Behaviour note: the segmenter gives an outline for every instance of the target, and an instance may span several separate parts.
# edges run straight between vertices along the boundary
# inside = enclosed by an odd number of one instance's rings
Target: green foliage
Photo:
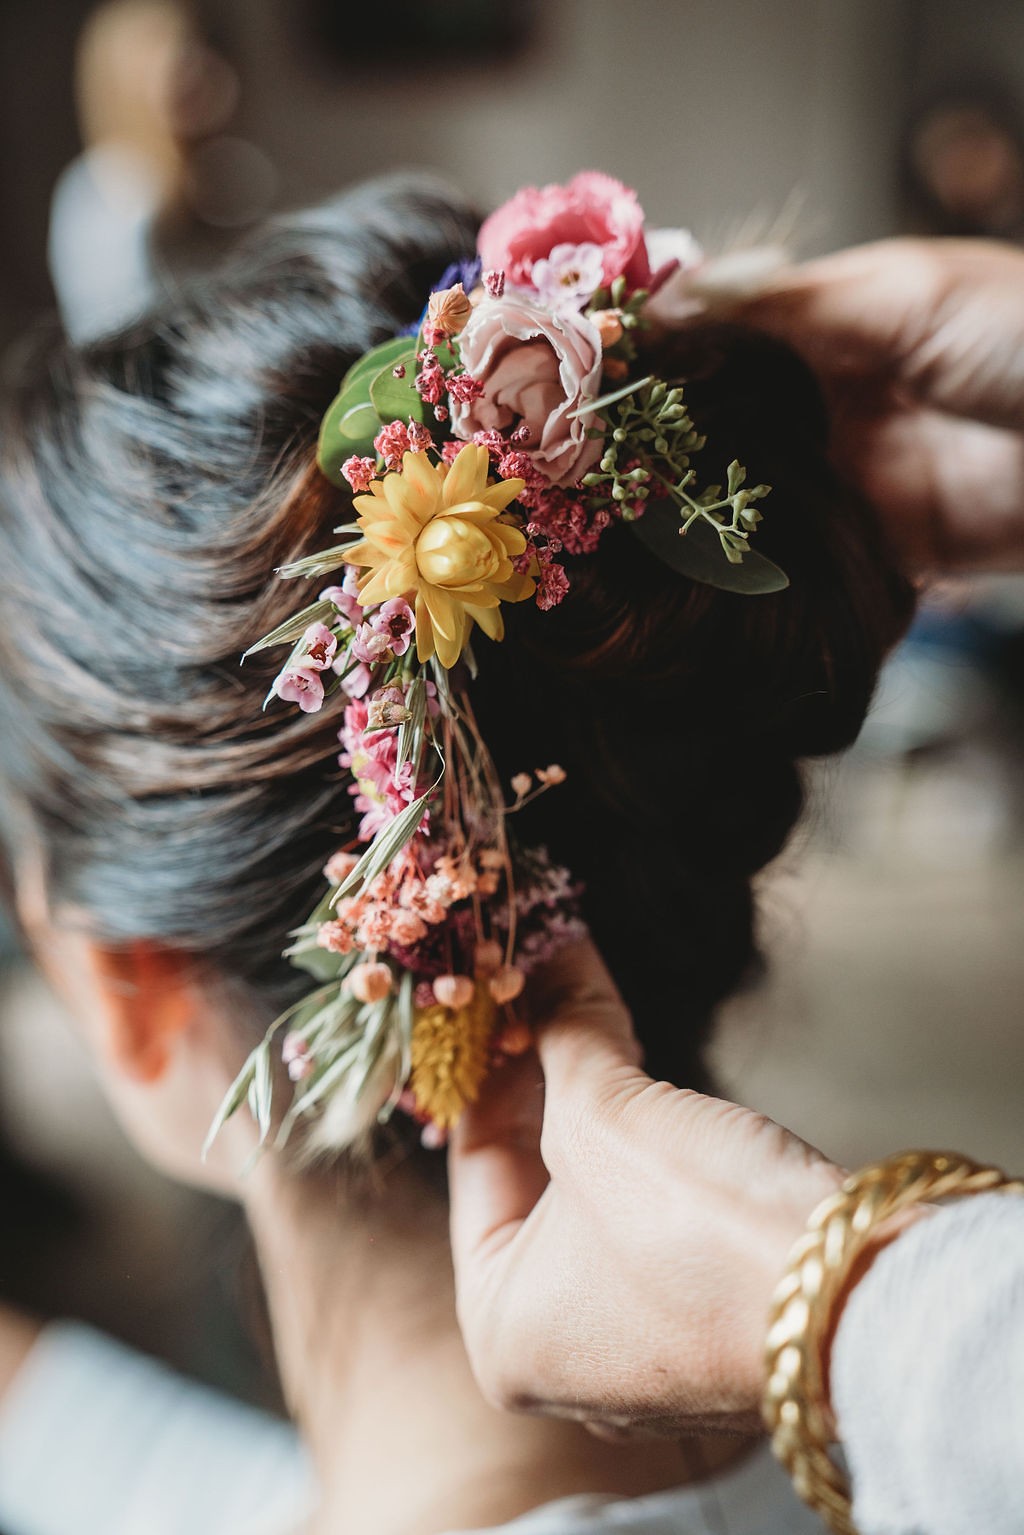
[[[423,403],[413,385],[416,368],[417,339],[412,337],[398,337],[374,348],[357,361],[345,376],[338,394],[323,419],[318,444],[318,464],[327,478],[341,488],[349,488],[341,472],[341,465],[352,455],[367,456],[372,455],[374,439],[383,425],[395,420],[423,420]],[[404,378],[395,378],[395,368],[404,369]]]
[[[755,504],[770,493],[768,485],[745,487],[746,471],[735,459],[729,466],[727,487],[713,486],[694,495],[692,488],[696,476],[689,459],[705,445],[686,408],[682,387],[648,378],[602,397],[589,408],[600,410],[609,428],[599,469],[585,476],[583,484],[597,495],[593,504],[613,507],[651,551],[688,578],[726,590],[748,595],[778,591],[788,586],[788,578],[772,561],[750,549],[749,539],[762,518]],[[639,516],[632,503],[645,501],[653,495],[656,501]]]

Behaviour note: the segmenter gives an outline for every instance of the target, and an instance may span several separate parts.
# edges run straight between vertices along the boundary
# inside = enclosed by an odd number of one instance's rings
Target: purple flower
[[[313,713],[319,711],[324,701],[324,687],[319,672],[311,666],[299,666],[284,670],[275,681],[273,691],[283,700],[296,702],[303,713]]]

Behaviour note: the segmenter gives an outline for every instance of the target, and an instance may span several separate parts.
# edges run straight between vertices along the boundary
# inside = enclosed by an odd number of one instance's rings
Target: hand
[[[756,1426],[763,1383],[762,1352],[771,1293],[813,1207],[835,1189],[842,1174],[792,1135],[747,1109],[652,1080],[641,1070],[627,1012],[594,948],[581,943],[548,968],[530,1003],[541,1024],[537,1051],[493,1074],[485,1100],[464,1116],[450,1148],[452,1238],[459,1316],[471,1362],[486,1397],[498,1406],[678,1433],[705,1427],[748,1429]]]
[[[833,407],[833,451],[838,467],[881,510],[898,553],[919,568],[935,570],[1024,569],[1024,252],[984,241],[907,239],[862,246],[794,268],[732,314],[789,342],[815,368]]]

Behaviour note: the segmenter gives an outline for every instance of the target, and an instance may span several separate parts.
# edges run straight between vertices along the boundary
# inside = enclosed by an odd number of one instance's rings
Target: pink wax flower
[[[324,686],[318,671],[314,666],[299,666],[284,670],[275,681],[273,690],[281,699],[297,703],[301,711],[305,713],[319,712],[324,700]]]
[[[600,285],[609,286],[618,276],[625,276],[629,290],[647,287],[651,273],[643,231],[643,213],[634,192],[615,179],[600,172],[581,172],[566,185],[524,188],[487,218],[479,232],[478,249],[485,268],[502,268],[510,284],[533,287],[535,263],[550,258],[556,247],[594,245],[601,249]]]
[[[341,466],[341,473],[348,483],[353,491],[359,493],[367,491],[371,481],[376,477],[376,461],[368,457],[354,456],[348,458]]]
[[[603,283],[603,252],[599,245],[589,242],[577,245],[563,244],[555,246],[548,257],[542,257],[534,262],[532,273],[533,285],[544,300],[554,308],[568,307],[580,309]]]
[[[356,567],[349,566],[340,586],[332,585],[322,590],[319,595],[321,600],[331,601],[352,627],[362,621],[363,611],[359,598],[359,573]]]
[[[374,627],[371,621],[359,625],[351,646],[352,655],[360,662],[372,667],[391,657],[391,643],[387,633]]]
[[[302,666],[322,671],[330,667],[337,650],[337,638],[330,629],[321,623],[314,623],[304,632],[303,639],[305,650]]]
[[[374,440],[374,447],[389,470],[397,470],[401,468],[404,453],[412,450],[407,425],[398,420],[384,425]]]
[[[361,663],[352,669],[342,680],[342,687],[344,691],[351,699],[362,700],[370,688],[372,681],[372,670],[366,665]]]
[[[387,601],[373,614],[370,623],[375,632],[386,636],[392,653],[397,657],[403,655],[408,651],[415,628],[415,618],[413,610],[403,598],[395,598]]]
[[[454,435],[467,442],[481,431],[504,433],[526,427],[530,434],[527,453],[549,484],[572,485],[596,463],[602,452],[602,441],[586,436],[592,418],[573,416],[588,398],[596,398],[600,391],[602,349],[599,334],[587,318],[570,310],[556,314],[521,293],[507,293],[501,300],[481,300],[461,336],[461,356],[467,371],[484,385],[484,397],[465,403],[453,401],[452,428]]]

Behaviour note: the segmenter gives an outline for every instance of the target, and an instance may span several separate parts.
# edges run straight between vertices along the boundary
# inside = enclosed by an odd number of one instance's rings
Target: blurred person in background
[[[272,200],[276,182],[268,161],[249,143],[224,133],[238,106],[239,80],[229,62],[207,41],[188,0],[108,0],[92,13],[79,38],[75,66],[77,108],[84,151],[61,175],[52,197],[48,263],[67,333],[80,341],[115,328],[141,313],[167,285],[211,261]]]

